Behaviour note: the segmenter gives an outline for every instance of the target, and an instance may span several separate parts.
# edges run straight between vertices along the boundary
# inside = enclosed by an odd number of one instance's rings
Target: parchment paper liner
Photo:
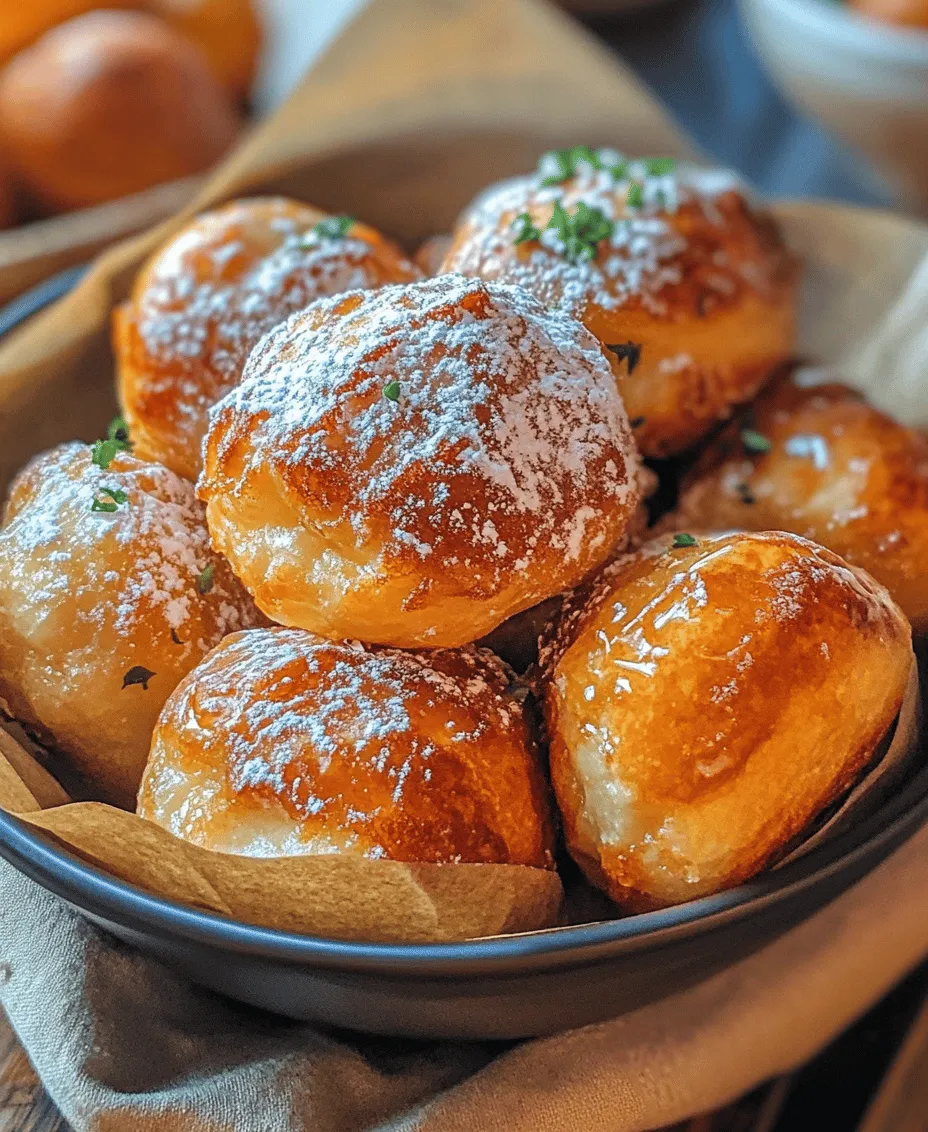
[[[108,325],[111,306],[125,296],[140,260],[198,209],[247,192],[283,191],[368,221],[410,244],[448,227],[475,190],[496,178],[531,168],[542,149],[583,142],[615,145],[629,152],[692,156],[692,149],[635,80],[611,54],[553,9],[525,0],[461,0],[450,6],[427,0],[373,0],[317,65],[289,102],[233,155],[191,207],[154,231],[109,251],[74,293],[0,345],[0,489],[29,456],[63,440],[99,436],[114,407]],[[304,858],[290,862],[252,861],[199,851],[131,815],[86,802],[43,810],[8,761],[0,758],[0,802],[80,855],[155,891],[259,923],[355,939],[450,939],[534,929],[555,919],[560,886],[550,874],[498,866],[419,866]],[[913,425],[928,425],[928,402],[923,385],[928,363],[924,313],[928,308],[928,227],[885,213],[799,202],[774,206],[789,240],[807,262],[800,349],[805,356],[834,363],[875,402]],[[914,688],[893,741],[862,794],[852,798],[817,837],[826,837],[861,811],[906,765],[915,748]]]

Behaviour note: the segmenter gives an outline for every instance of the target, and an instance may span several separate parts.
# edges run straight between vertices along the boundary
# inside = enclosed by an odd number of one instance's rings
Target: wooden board
[[[67,1132],[67,1126],[39,1082],[4,1015],[0,1011],[0,1132]]]

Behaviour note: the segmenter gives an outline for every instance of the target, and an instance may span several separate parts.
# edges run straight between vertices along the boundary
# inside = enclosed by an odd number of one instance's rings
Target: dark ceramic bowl
[[[454,944],[399,945],[344,942],[254,927],[153,896],[92,867],[7,814],[0,812],[0,855],[38,883],[64,899],[97,924],[199,982],[235,999],[286,1015],[378,1033],[427,1038],[511,1038],[548,1033],[615,1016],[694,985],[762,947],[841,894],[902,844],[928,817],[928,766],[923,765],[895,795],[849,832],[788,865],[734,889],[667,910],[595,924]],[[73,278],[55,280],[19,302],[14,318],[0,313],[0,328],[6,330],[59,295]]]

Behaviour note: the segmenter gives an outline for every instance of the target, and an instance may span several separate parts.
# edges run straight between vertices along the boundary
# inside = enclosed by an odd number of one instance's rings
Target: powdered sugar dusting
[[[105,471],[92,463],[90,447],[71,442],[32,461],[14,484],[6,522],[0,534],[5,559],[28,561],[29,599],[33,617],[68,601],[80,618],[99,624],[109,623],[125,638],[153,630],[160,622],[166,635],[172,630],[186,638],[187,624],[207,598],[197,587],[204,570],[213,564],[208,601],[217,632],[209,647],[224,634],[254,623],[255,614],[251,602],[225,569],[215,570],[216,557],[210,547],[202,506],[196,499],[192,485],[167,469],[120,452]],[[105,489],[123,490],[128,498],[111,513],[90,511],[94,497],[108,501]]]
[[[380,539],[385,557],[435,561],[492,585],[508,578],[515,566],[552,555],[574,562],[602,555],[618,540],[637,501],[637,454],[614,377],[598,343],[582,326],[515,287],[445,275],[423,282],[319,301],[272,332],[251,355],[242,384],[212,411],[210,441],[216,452],[201,481],[201,494],[208,499],[214,491],[237,492],[253,470],[269,465],[312,512],[312,524],[349,525],[359,546]],[[233,476],[222,474],[225,459],[240,461]],[[395,383],[396,400],[383,395]]]
[[[543,159],[537,172],[504,181],[485,190],[463,214],[457,225],[457,236],[443,269],[520,284],[546,302],[581,315],[589,303],[606,311],[617,310],[634,298],[655,315],[667,313],[666,289],[684,281],[688,235],[694,223],[677,224],[674,214],[680,210],[697,219],[703,240],[718,241],[727,221],[717,202],[727,194],[745,195],[744,185],[731,173],[679,163],[671,171],[652,175],[647,161],[627,161],[613,150],[598,150],[601,169],[583,160],[576,163],[574,177],[557,184],[543,184],[547,176],[558,173],[554,162],[549,170]],[[601,212],[613,225],[612,234],[599,244],[595,258],[581,262],[570,262],[557,231],[545,227],[555,201],[571,212],[580,202]],[[701,272],[702,291],[721,303],[737,289],[725,249],[718,247]],[[542,229],[540,240],[514,248],[513,220],[526,211]],[[630,207],[627,202],[631,186],[640,187],[640,203]],[[617,165],[625,171],[619,176],[612,171]]]

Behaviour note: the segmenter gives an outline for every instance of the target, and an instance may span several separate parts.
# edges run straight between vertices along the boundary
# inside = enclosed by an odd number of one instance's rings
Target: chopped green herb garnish
[[[555,231],[563,246],[563,256],[572,263],[582,263],[594,258],[599,243],[613,234],[614,224],[601,210],[582,201],[578,203],[573,213],[568,213],[559,200],[554,203],[554,211],[547,227]]]
[[[753,454],[761,454],[769,452],[772,446],[770,440],[761,433],[750,427],[741,428],[740,436],[741,442],[746,452]]]
[[[673,548],[686,548],[698,545],[698,540],[692,535],[688,533],[679,533],[674,535]]]
[[[336,216],[328,217],[318,223],[313,227],[312,231],[321,238],[335,240],[344,238],[355,223],[355,219],[347,215],[338,215]]]
[[[399,400],[400,392],[400,383],[396,380],[392,380],[383,387],[383,396],[390,401],[396,402]]]
[[[642,349],[642,345],[630,341],[626,343],[607,344],[607,348],[615,354],[619,360],[625,360],[627,363],[627,369],[629,376],[633,373],[640,360]]]
[[[215,565],[210,562],[199,575],[197,579],[197,589],[200,594],[207,594],[212,590],[214,583]]]
[[[96,494],[92,501],[90,511],[95,512],[101,512],[112,513],[117,511],[118,507],[128,501],[128,493],[122,489],[114,487],[100,487],[99,494],[109,498],[101,500]]]
[[[537,241],[541,238],[541,231],[533,222],[529,213],[523,212],[516,217],[512,224],[512,228],[514,235],[513,243],[517,245],[524,242]]]
[[[640,416],[633,418],[630,422],[630,427],[634,430],[640,427],[645,424],[646,420],[646,416]]]
[[[627,207],[635,209],[642,209],[644,204],[643,187],[639,181],[632,181],[629,185],[626,200]]]
[[[578,165],[582,162],[588,164],[595,169],[601,169],[602,165],[597,152],[587,145],[578,145],[566,149],[549,151],[543,155],[539,162],[539,173],[545,174],[541,182],[541,187],[548,187],[562,183],[576,175]]]
[[[148,690],[148,683],[150,679],[154,677],[156,673],[142,666],[133,666],[124,674],[122,686],[123,689],[135,685],[141,685],[144,690]]]
[[[672,173],[676,167],[676,160],[668,157],[660,157],[646,160],[645,165],[648,176],[662,176]]]
[[[105,470],[118,452],[131,450],[132,445],[127,424],[123,418],[117,416],[108,427],[106,439],[96,441],[92,447],[92,463]]]

